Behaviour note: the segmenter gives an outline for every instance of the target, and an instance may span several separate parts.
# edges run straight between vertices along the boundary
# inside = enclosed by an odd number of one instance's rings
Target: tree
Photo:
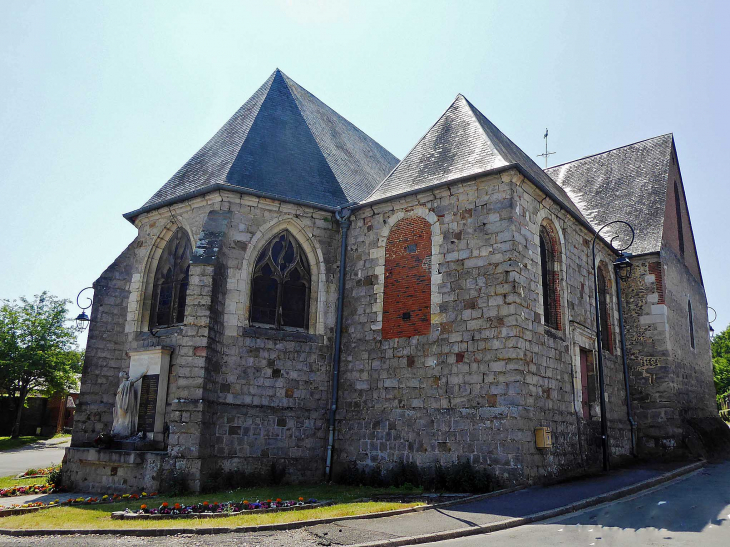
[[[15,400],[15,420],[11,436],[18,438],[23,406],[30,392],[42,391],[48,394],[72,390],[77,385],[76,377],[81,371],[83,354],[76,348],[76,337],[77,329],[69,324],[66,306],[68,302],[43,292],[32,300],[21,298],[20,302],[4,300],[0,309],[0,389]]]
[[[722,397],[730,391],[730,326],[721,333],[714,337],[711,346],[712,350],[714,378],[718,399]]]

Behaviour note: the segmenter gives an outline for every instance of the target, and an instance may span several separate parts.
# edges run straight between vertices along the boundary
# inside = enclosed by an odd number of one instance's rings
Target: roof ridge
[[[635,142],[592,154],[587,155],[570,161],[565,162],[543,169],[545,171],[587,159],[609,153],[618,150],[629,147],[634,146],[641,143],[646,142],[668,136],[673,136],[673,132],[668,132],[670,133],[663,134],[648,138],[640,140]]]
[[[308,115],[312,115],[312,108],[327,110],[336,120],[369,146],[372,152],[386,158],[389,163],[395,162],[394,170],[400,160],[387,149],[348,119],[335,110],[307,89],[279,70],[291,95],[309,130],[323,155],[328,167],[335,173],[337,165],[332,163],[336,158],[330,156],[326,138],[311,125]],[[351,199],[350,203],[359,203],[368,196],[364,196],[359,199]]]
[[[383,179],[361,202],[362,203],[368,202],[373,195],[378,191],[393,173],[400,165],[418,146],[449,111],[460,97],[465,100],[467,99],[459,92],[452,102],[442,113],[439,117],[422,135],[411,148],[403,157]]]
[[[498,131],[506,138],[509,138],[480,111],[463,95],[459,94],[466,103],[468,108],[478,125],[484,135],[492,144],[499,153],[500,157],[508,164],[514,162],[508,161],[505,157],[506,150],[504,150],[500,143],[488,138],[489,136],[483,125],[480,121],[477,112],[483,117]],[[513,160],[515,158],[509,158]]]
[[[485,115],[464,96],[466,103],[475,120],[487,138],[504,162],[508,164],[515,163],[520,165],[536,179],[540,179],[540,175],[547,177],[548,181],[541,181],[541,183],[549,186],[548,180],[556,185],[555,191],[562,207],[570,208],[580,216],[585,216],[572,197],[546,173],[524,150],[511,139]]]

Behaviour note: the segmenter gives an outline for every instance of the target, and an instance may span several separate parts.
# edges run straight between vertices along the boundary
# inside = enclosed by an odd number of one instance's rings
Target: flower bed
[[[46,468],[33,469],[29,469],[20,475],[17,476],[17,478],[34,478],[47,476],[52,472],[60,470],[61,466],[59,465],[57,466],[53,466]]]
[[[21,486],[17,485],[3,489],[0,489],[0,497],[10,497],[23,495],[42,494],[48,494],[53,493],[53,486],[45,484],[46,485],[34,484],[36,485]]]
[[[143,492],[142,494],[106,495],[99,497],[88,497],[70,498],[63,501],[56,499],[47,503],[39,501],[30,502],[22,504],[13,504],[0,507],[0,517],[10,516],[54,507],[65,506],[72,506],[96,504],[111,503],[115,503],[128,500],[136,501],[137,500],[155,497],[157,493],[148,494]],[[52,493],[49,491],[41,493]]]
[[[186,506],[179,503],[170,504],[165,502],[156,508],[150,508],[144,503],[138,511],[127,510],[112,513],[112,519],[151,519],[192,518],[208,518],[227,517],[245,514],[251,514],[310,509],[329,505],[333,502],[321,502],[313,498],[306,500],[300,497],[297,501],[292,500],[284,501],[280,499],[252,502],[245,500],[238,502],[210,503],[206,502]]]

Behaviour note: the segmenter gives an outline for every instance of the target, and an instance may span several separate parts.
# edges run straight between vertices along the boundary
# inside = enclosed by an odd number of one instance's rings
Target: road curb
[[[680,468],[665,474],[619,489],[557,508],[522,517],[508,519],[484,525],[416,536],[404,537],[352,545],[351,547],[397,547],[427,543],[476,535],[486,534],[549,519],[626,497],[670,481],[698,470],[705,466],[705,462],[701,461]]]
[[[488,493],[470,496],[456,500],[439,503],[408,508],[339,517],[332,517],[263,525],[232,527],[183,528],[129,529],[52,529],[22,530],[0,529],[0,535],[29,537],[30,536],[71,535],[96,535],[145,536],[152,537],[183,534],[198,534],[203,535],[229,533],[246,533],[270,531],[283,531],[353,520],[361,520],[395,516],[436,509],[440,509],[459,504],[474,502],[515,492],[528,487],[523,485]]]
[[[153,537],[184,534],[208,535],[232,533],[248,533],[270,531],[285,531],[338,522],[388,517],[436,509],[496,497],[524,489],[526,485],[438,504],[366,514],[263,525],[231,527],[134,529],[42,529],[30,530],[0,529],[0,535],[22,537],[72,535],[111,535],[145,537]],[[350,547],[397,547],[489,533],[552,518],[625,497],[672,480],[702,468],[706,462],[700,461],[680,468],[665,474],[616,490],[554,509],[522,517],[514,518],[479,526],[446,531],[423,535],[397,538],[354,545]]]

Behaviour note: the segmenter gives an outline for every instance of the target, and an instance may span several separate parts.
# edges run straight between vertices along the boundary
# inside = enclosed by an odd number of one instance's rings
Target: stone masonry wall
[[[126,355],[126,337],[124,331],[124,324],[127,313],[130,281],[134,270],[135,249],[139,243],[136,239],[119,256],[94,283],[93,303],[81,383],[79,399],[76,406],[72,436],[72,446],[80,446],[90,444],[101,432],[111,430],[115,397],[121,371],[128,369],[128,359]]]
[[[715,401],[704,289],[673,249],[664,247],[662,253],[633,258],[634,272],[624,291],[624,306],[627,336],[627,349],[631,378],[631,394],[638,430],[640,455],[649,457],[668,453],[676,449],[684,450],[683,441],[687,433],[686,418],[717,416]],[[694,316],[695,349],[691,348],[689,332],[687,305],[688,299],[692,301]]]
[[[127,317],[127,346],[131,349],[161,344],[173,347],[166,421],[169,426],[167,468],[175,467],[191,475],[196,489],[215,468],[267,470],[273,460],[286,466],[290,479],[320,479],[324,459],[326,414],[330,383],[331,337],[333,333],[339,239],[339,226],[330,213],[231,193],[213,194],[171,207],[171,212],[196,242],[187,302],[185,326],[162,330],[156,339],[143,330],[145,271],[155,269],[145,264],[171,219],[167,210],[150,213],[136,220],[140,233],[140,250],[134,265],[136,294]],[[312,291],[310,332],[275,331],[248,324],[248,301],[250,294],[250,271],[258,250],[281,229],[289,229],[304,248],[312,269]],[[216,251],[209,250],[211,237],[206,228],[213,213],[228,215]],[[211,259],[196,264],[195,254],[204,254]]]
[[[594,284],[591,252],[592,234],[530,183],[521,177],[515,177],[515,219],[519,226],[515,236],[517,243],[512,276],[515,293],[515,305],[520,311],[520,333],[525,350],[525,376],[523,382],[526,409],[530,412],[536,425],[548,425],[553,430],[554,449],[542,452],[535,450],[532,445],[525,445],[524,465],[535,476],[560,476],[577,470],[600,466],[600,413],[597,396],[591,403],[594,409],[589,420],[583,420],[582,406],[580,350],[590,353],[597,368],[595,325]],[[630,431],[625,408],[626,399],[619,341],[613,338],[611,347],[603,347],[605,387],[610,453],[615,462],[625,458],[630,451]],[[556,231],[562,261],[560,265],[561,322],[559,330],[547,327],[541,317],[543,309],[539,244],[539,228],[546,222]],[[599,240],[596,244],[597,263],[605,273],[609,295],[607,305],[610,324],[602,327],[618,332],[615,281],[612,265],[614,257]],[[593,392],[598,393],[598,371],[587,380],[596,383]]]
[[[554,332],[542,326],[541,305],[538,228],[540,216],[551,204],[513,170],[498,176],[486,177],[360,209],[355,213],[348,243],[348,268],[345,291],[345,324],[336,459],[340,467],[350,461],[386,466],[402,459],[425,465],[467,457],[477,466],[488,466],[502,482],[538,479],[574,471],[593,464],[590,454],[596,452],[595,437],[577,414],[581,406],[574,396],[575,375],[570,328],[571,322],[592,325],[591,279],[587,261],[590,239],[586,231],[552,205],[554,221],[565,233],[565,281],[563,288],[564,332]],[[406,215],[427,218],[432,226],[432,297],[431,334],[407,338],[383,339],[380,313],[384,307],[382,279],[386,237],[395,217]],[[607,355],[608,408],[615,456],[627,453],[623,381],[617,358]],[[549,426],[554,431],[555,448],[541,453],[534,446],[534,427]]]
[[[704,417],[717,417],[716,391],[714,386],[709,331],[707,304],[704,288],[693,274],[670,249],[662,249],[661,257],[665,273],[669,342],[669,354],[677,388],[675,401],[681,419]],[[693,316],[694,349],[691,344],[687,301],[691,301]]]

